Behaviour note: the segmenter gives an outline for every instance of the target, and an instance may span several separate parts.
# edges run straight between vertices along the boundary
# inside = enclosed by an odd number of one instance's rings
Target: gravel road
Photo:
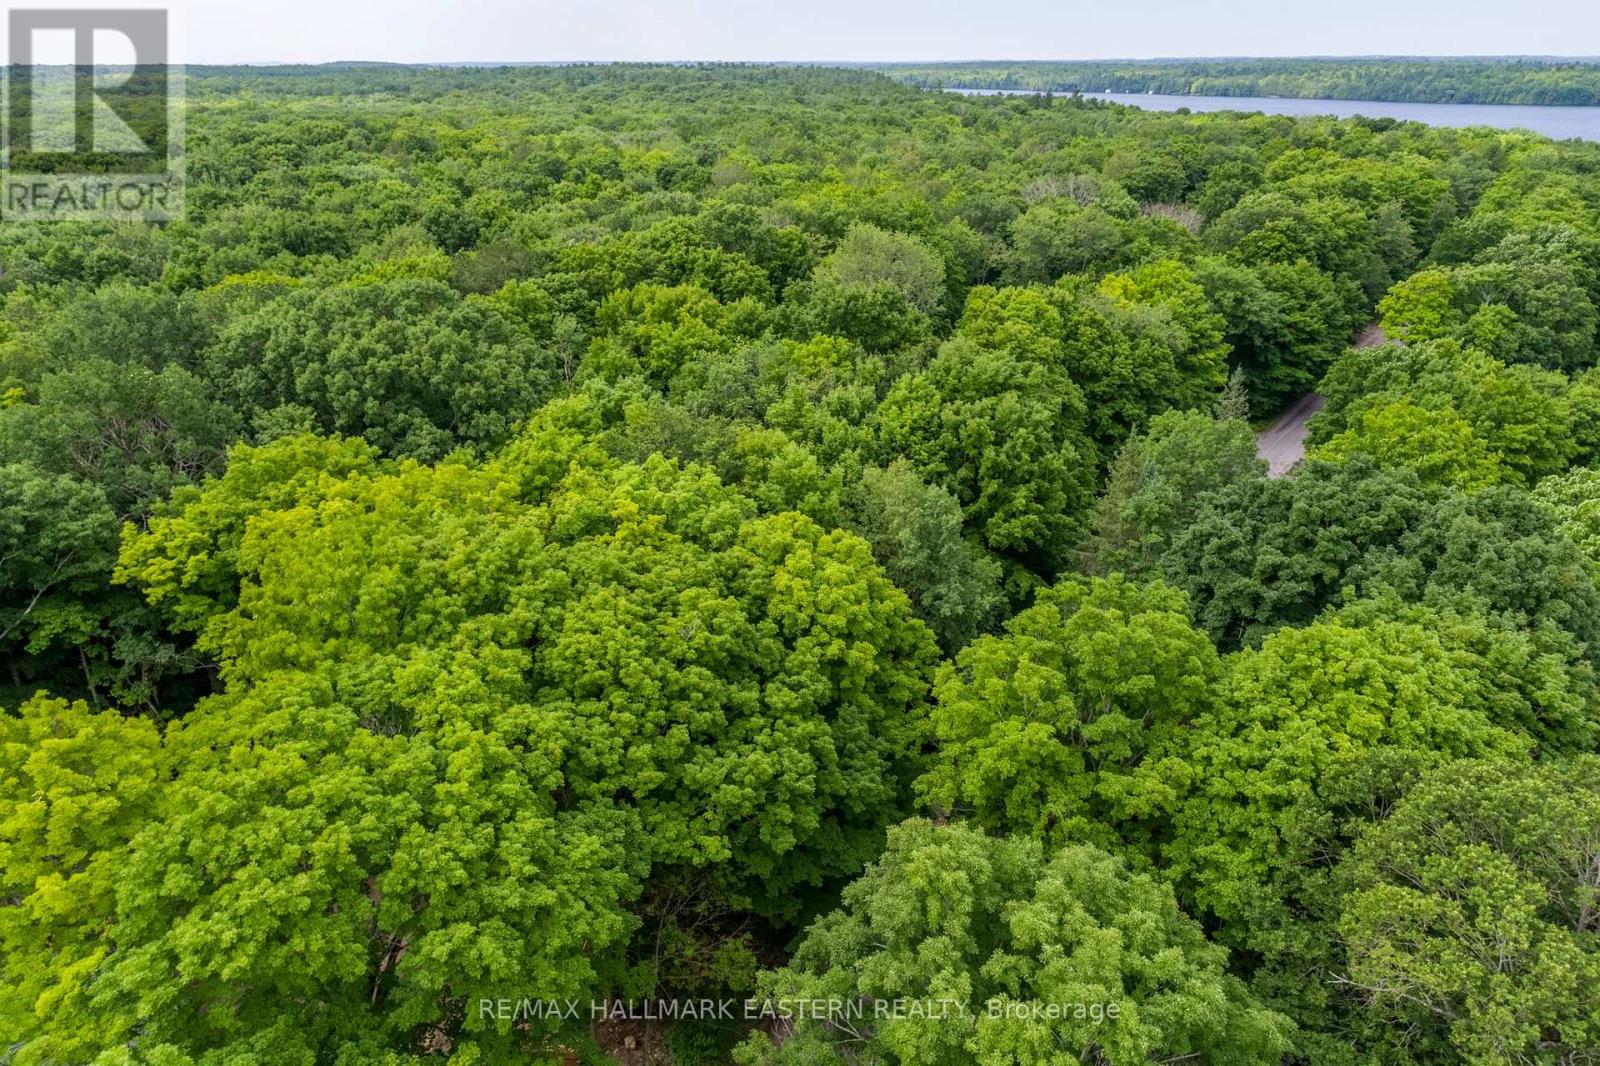
[[[1258,455],[1268,463],[1270,477],[1280,477],[1286,474],[1304,458],[1307,422],[1312,415],[1323,409],[1325,402],[1323,396],[1313,393],[1299,398],[1265,430],[1258,435]]]
[[[1305,456],[1305,443],[1308,419],[1326,406],[1324,398],[1318,394],[1310,393],[1293,402],[1270,426],[1258,435],[1258,455],[1269,464],[1269,477],[1281,477],[1289,473]],[[1371,347],[1384,343],[1386,338],[1381,328],[1373,323],[1365,329],[1356,340],[1355,347],[1362,348]]]

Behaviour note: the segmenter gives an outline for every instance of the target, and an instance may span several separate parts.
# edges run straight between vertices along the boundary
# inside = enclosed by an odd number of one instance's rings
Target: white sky
[[[1459,55],[1482,54],[1600,55],[1600,7],[1592,0],[1151,0],[1139,3],[1079,0],[744,0],[275,0],[187,0],[187,62],[226,62],[648,60],[814,60],[1051,59],[1229,55]]]

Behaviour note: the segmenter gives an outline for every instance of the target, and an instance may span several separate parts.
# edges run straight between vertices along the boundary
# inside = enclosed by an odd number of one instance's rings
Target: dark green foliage
[[[1093,535],[1088,547],[1088,568],[1101,574],[1115,570],[1138,575],[1155,567],[1175,537],[1192,524],[1207,495],[1243,481],[1263,478],[1266,464],[1257,457],[1256,440],[1248,425],[1238,418],[1212,418],[1198,413],[1170,411],[1154,418],[1146,433],[1129,438],[1118,454],[1095,512]]]
[[[91,358],[43,378],[37,401],[0,409],[0,460],[28,462],[51,472],[70,475],[101,488],[118,518],[141,519],[177,487],[222,471],[224,452],[242,430],[234,410],[215,400],[205,382],[175,363],[156,372],[136,363],[119,364]]]
[[[436,459],[458,443],[490,445],[503,441],[520,412],[529,410],[553,388],[553,360],[491,305],[462,299],[439,282],[407,280],[314,290],[297,289],[228,324],[206,355],[204,373],[236,408],[262,416],[288,407],[305,413],[309,428],[364,437],[389,454]]]
[[[960,506],[950,493],[921,481],[907,462],[900,459],[885,470],[866,468],[862,478],[859,529],[887,574],[911,599],[914,606],[947,649],[954,650],[990,628],[1004,603],[1000,587],[1001,567],[979,547],[963,537]]]
[[[0,466],[0,590],[4,591],[0,613],[0,644],[16,671],[25,661],[24,654],[38,654],[57,645],[68,647],[86,642],[99,628],[100,613],[96,602],[116,559],[118,524],[101,490],[66,475],[49,473],[31,465],[11,463]]]
[[[1571,635],[1590,657],[1596,654],[1598,592],[1586,574],[1589,563],[1569,541],[1555,534],[1554,521],[1522,493],[1505,487],[1471,495],[1423,485],[1411,470],[1386,472],[1360,456],[1339,464],[1314,462],[1292,480],[1243,480],[1208,499],[1193,522],[1162,558],[1161,569],[1168,579],[1189,592],[1198,621],[1225,648],[1254,644],[1280,625],[1304,625],[1345,594],[1391,590],[1413,602],[1467,601],[1530,626],[1555,626]]]

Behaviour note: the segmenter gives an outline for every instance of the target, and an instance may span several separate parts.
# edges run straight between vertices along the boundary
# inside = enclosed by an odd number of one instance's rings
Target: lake
[[[1600,142],[1600,107],[1412,103],[1315,99],[1201,96],[1113,93],[1087,93],[1083,96],[1158,111],[1174,111],[1184,107],[1195,112],[1238,111],[1288,115],[1317,115],[1385,117],[1450,127],[1483,126],[1504,129],[1526,129],[1556,139],[1578,138]],[[952,89],[965,95],[1027,95],[1031,91],[986,89]]]

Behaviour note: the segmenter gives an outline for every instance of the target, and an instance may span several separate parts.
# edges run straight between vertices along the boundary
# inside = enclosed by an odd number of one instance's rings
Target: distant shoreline
[[[1549,57],[1463,58],[1394,58],[1221,59],[1071,62],[985,62],[934,64],[882,64],[869,68],[901,82],[925,88],[969,89],[984,88],[1043,93],[1114,93],[1261,99],[1338,100],[1417,104],[1470,104],[1542,107],[1600,107],[1600,61]]]
[[[1165,113],[1186,110],[1196,114],[1223,111],[1251,112],[1294,117],[1318,117],[1384,119],[1415,122],[1447,128],[1485,127],[1503,130],[1525,130],[1557,140],[1600,141],[1600,106],[1463,104],[1370,100],[1280,97],[1273,98],[1206,95],[1105,93],[1080,93],[1080,98]],[[924,90],[973,96],[1036,95],[1032,90],[961,88],[930,89]]]

